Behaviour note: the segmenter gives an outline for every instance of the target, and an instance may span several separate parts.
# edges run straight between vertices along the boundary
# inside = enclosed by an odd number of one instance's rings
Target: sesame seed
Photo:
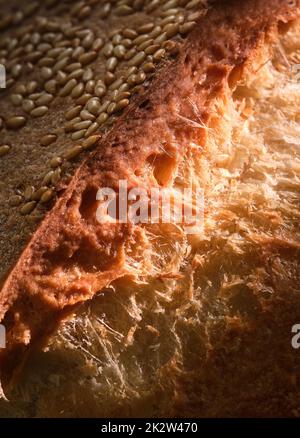
[[[77,98],[81,96],[83,93],[85,87],[83,83],[80,83],[74,87],[71,93],[71,95],[73,98]]]
[[[48,172],[44,177],[42,183],[42,185],[49,185],[51,182],[52,177],[54,173],[54,171],[52,170]]]
[[[80,114],[81,109],[82,111],[82,106],[79,105],[75,107],[66,112],[65,115],[66,120],[70,121],[71,120]]]
[[[66,84],[61,90],[59,94],[60,94],[60,96],[64,97],[70,94],[75,86],[77,85],[77,83],[76,79],[70,79]]]
[[[74,126],[74,130],[77,131],[78,131],[89,128],[92,123],[92,121],[90,120],[86,120],[75,124]]]
[[[22,103],[22,108],[25,112],[30,113],[33,108],[34,110],[35,104],[32,100],[28,99],[24,99]]]
[[[58,167],[54,172],[52,176],[51,181],[53,185],[57,185],[61,178],[61,169]]]
[[[18,129],[23,127],[26,123],[26,118],[22,116],[13,116],[6,120],[6,124],[7,128],[12,129]]]
[[[85,137],[89,137],[92,134],[98,129],[99,125],[97,122],[95,122],[91,124],[89,128],[88,128],[86,132]]]
[[[96,59],[98,55],[97,52],[93,51],[86,53],[80,56],[79,58],[79,62],[83,65],[89,64],[90,63]]]
[[[14,106],[19,106],[21,105],[23,100],[23,96],[20,94],[12,94],[10,97],[12,102]]]
[[[21,209],[20,208],[20,212],[22,215],[26,215],[31,213],[34,209],[35,208],[37,203],[35,201],[32,201],[25,203]]]
[[[42,203],[46,203],[53,199],[55,195],[55,194],[54,190],[50,189],[49,189],[41,196],[40,201]]]
[[[31,200],[35,201],[39,201],[44,193],[48,190],[48,187],[46,186],[44,186],[35,191],[33,193],[31,196]]]
[[[99,114],[99,110],[101,106],[100,100],[96,98],[93,98],[89,100],[86,107],[89,112],[95,116]]]
[[[124,4],[114,9],[114,11],[115,15],[122,16],[128,15],[132,13],[133,11],[133,9],[129,6],[125,4]]]
[[[144,51],[142,51],[138,53],[128,62],[129,66],[137,66],[141,64],[145,59],[146,55]]]
[[[64,156],[66,160],[71,160],[77,157],[82,151],[82,146],[79,145],[72,148],[68,151],[66,152],[65,156]]]
[[[7,154],[10,150],[10,146],[6,145],[2,145],[1,147],[0,145],[0,157],[2,157]]]
[[[46,106],[40,106],[36,108],[31,111],[30,114],[34,117],[40,117],[44,116],[48,111],[50,109]]]
[[[9,201],[9,205],[13,207],[19,206],[20,205],[22,201],[22,197],[19,195],[14,195],[10,197]]]
[[[191,21],[193,22],[188,22],[184,24],[179,27],[179,30],[181,34],[185,34],[191,31],[194,27],[196,23],[196,22]]]
[[[48,105],[53,99],[54,98],[52,94],[46,93],[43,93],[39,99],[37,99],[36,104],[39,105],[43,106],[44,105]]]
[[[78,131],[74,132],[71,136],[72,140],[78,140],[84,137],[86,132],[86,129],[85,129]]]
[[[93,135],[95,136],[91,136],[84,141],[82,145],[83,149],[88,149],[94,146],[101,137],[97,135]]]
[[[124,29],[122,33],[125,38],[133,39],[137,37],[138,35],[138,33],[133,29],[125,28],[127,29]]]
[[[97,121],[100,125],[104,123],[105,123],[109,116],[108,115],[106,112],[102,112],[97,119]]]
[[[150,32],[154,27],[154,23],[149,23],[142,25],[137,28],[137,32],[140,34],[144,34]]]
[[[53,134],[48,134],[44,136],[43,136],[41,140],[41,144],[44,146],[47,146],[55,142],[56,142],[57,138],[57,135]]]
[[[84,94],[76,100],[76,104],[79,105],[85,105],[88,100],[92,97],[92,95],[88,93],[86,93]]]
[[[108,60],[106,62],[106,68],[107,70],[112,72],[116,69],[118,62],[117,58],[115,57],[110,57],[112,58],[108,58]]]
[[[35,189],[34,188],[33,186],[30,186],[26,187],[26,188],[24,192],[24,196],[25,200],[30,200],[33,194]]]
[[[62,158],[60,157],[55,157],[51,159],[50,163],[50,167],[54,169],[58,167],[62,164]]]
[[[80,120],[89,120],[94,121],[96,117],[87,110],[85,109],[81,111],[80,116]]]

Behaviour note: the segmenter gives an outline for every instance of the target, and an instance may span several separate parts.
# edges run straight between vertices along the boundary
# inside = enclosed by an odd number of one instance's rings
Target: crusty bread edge
[[[78,210],[82,196],[87,187],[115,186],[118,180],[126,177],[134,184],[134,171],[152,154],[160,154],[160,142],[165,135],[168,140],[173,134],[181,148],[188,142],[199,137],[199,130],[178,120],[177,115],[182,115],[187,119],[195,118],[193,103],[200,111],[200,118],[206,124],[208,120],[210,104],[214,97],[225,92],[225,83],[239,75],[239,67],[243,67],[247,61],[248,67],[266,37],[270,37],[279,22],[288,22],[299,14],[300,0],[295,1],[293,8],[288,0],[273,0],[267,3],[263,0],[242,3],[236,0],[227,2],[219,2],[200,22],[181,49],[176,61],[167,62],[153,82],[150,88],[136,98],[114,127],[100,142],[96,150],[79,167],[65,191],[40,225],[6,280],[1,292],[0,307],[0,320],[10,328],[14,328],[13,313],[24,306],[32,305],[32,314],[42,311],[44,328],[40,334],[40,321],[32,327],[32,346],[42,344],[53,331],[74,309],[76,305],[92,297],[95,292],[126,273],[122,268],[122,253],[115,259],[109,269],[96,281],[94,292],[77,296],[73,300],[65,301],[63,295],[52,295],[39,291],[34,279],[35,275],[43,275],[44,265],[43,254],[53,250],[57,245],[57,239],[62,239],[72,211]],[[0,356],[3,381],[5,385],[10,379],[11,370],[22,363],[30,349],[8,331],[8,347]],[[117,239],[122,242],[133,232],[130,226],[103,229],[103,236],[110,241]],[[205,86],[197,87],[197,76],[199,72],[208,74]],[[72,236],[79,235],[83,230],[74,223],[70,224],[72,229]],[[193,77],[193,81],[184,82],[187,77]],[[205,129],[201,134],[205,144]],[[191,94],[191,84],[195,89]],[[188,98],[193,94],[193,99]]]

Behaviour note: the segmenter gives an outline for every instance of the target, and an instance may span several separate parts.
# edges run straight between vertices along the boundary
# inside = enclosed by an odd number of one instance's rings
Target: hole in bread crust
[[[234,67],[230,73],[228,79],[228,83],[230,88],[233,89],[237,86],[238,82],[241,80],[244,68],[244,66],[236,66],[238,67]]]
[[[287,22],[289,23],[283,21],[279,21],[277,26],[279,34],[284,35],[287,33],[291,26],[291,23]],[[295,3],[294,0],[292,0],[292,3]]]
[[[147,162],[152,168],[153,175],[157,183],[161,186],[165,186],[169,185],[173,178],[174,173],[176,166],[176,159],[166,154],[156,155],[158,154],[153,154],[148,157]]]
[[[190,62],[190,56],[191,55],[187,54],[184,60],[184,61],[187,66]]]
[[[139,108],[142,109],[147,109],[145,108],[149,109],[150,107],[150,103],[151,103],[149,99],[148,99],[144,100],[144,101],[140,103]]]
[[[211,85],[212,84],[214,84],[219,83],[220,79],[224,76],[224,69],[222,66],[214,65],[207,69],[207,83]]]
[[[87,220],[90,219],[95,216],[96,211],[97,207],[96,197],[97,193],[97,189],[93,187],[89,187],[84,191],[79,209],[79,211],[83,219]]]
[[[216,60],[216,61],[220,61],[224,59],[226,56],[226,52],[225,47],[220,45],[221,44],[215,44],[212,48],[212,52]]]

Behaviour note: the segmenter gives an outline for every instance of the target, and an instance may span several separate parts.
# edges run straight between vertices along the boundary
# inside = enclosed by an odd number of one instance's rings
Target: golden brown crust
[[[0,110],[0,148],[5,144],[9,151],[5,154],[1,148],[0,182],[0,260],[0,283],[14,265],[44,214],[54,205],[57,191],[63,190],[77,167],[94,147],[94,142],[86,150],[84,142],[110,129],[120,111],[110,114],[104,102],[114,102],[121,89],[126,92],[121,104],[126,106],[140,87],[148,86],[151,79],[170,56],[176,47],[184,43],[187,33],[180,33],[182,23],[195,25],[189,20],[206,12],[205,2],[197,0],[192,7],[184,8],[189,0],[180,0],[174,16],[164,17],[163,0],[156,2],[149,12],[147,7],[151,0],[133,0],[129,15],[119,16],[116,12],[118,1],[114,0],[110,2],[90,0],[69,2],[56,0],[24,1],[14,0],[1,6],[0,33],[0,63],[5,65],[7,70],[7,89],[1,89]],[[142,47],[149,49],[149,43],[154,51],[153,56],[148,54],[142,65],[131,66],[135,54],[139,52],[145,57]],[[8,122],[14,116],[21,116],[24,124],[21,128],[10,126]],[[48,194],[48,202],[42,202],[41,195],[46,186],[53,191]],[[32,106],[46,112],[43,116],[32,115]],[[70,159],[65,156],[75,147],[78,153]],[[171,24],[171,32],[168,36],[162,31]],[[52,160],[59,158],[58,166],[52,167]],[[179,22],[175,25],[176,35],[172,30],[174,20]],[[81,58],[92,55],[90,62]],[[171,23],[163,24],[162,20],[171,19]],[[109,84],[114,79],[120,82]],[[158,48],[160,55],[155,55]]]
[[[140,237],[131,226],[104,227],[97,224],[91,213],[91,199],[99,187],[115,187],[119,179],[126,179],[133,185],[146,182],[138,177],[136,171],[141,169],[149,156],[161,154],[161,145],[175,156],[182,154],[186,144],[199,138],[199,130],[186,125],[178,116],[195,119],[195,105],[199,112],[197,116],[204,124],[210,119],[210,106],[215,96],[225,94],[225,81],[233,70],[251,59],[256,51],[280,21],[287,22],[299,14],[299,1],[293,8],[288,1],[259,1],[242,3],[235,1],[216,6],[199,24],[182,49],[176,61],[167,65],[155,79],[150,90],[137,98],[108,135],[102,139],[95,153],[85,161],[77,171],[63,194],[38,229],[7,280],[1,292],[0,315],[8,329],[8,348],[2,356],[2,374],[4,381],[9,381],[11,370],[29,348],[25,345],[26,337],[30,336],[30,345],[38,344],[48,337],[59,322],[74,310],[74,306],[90,298],[112,281],[128,274],[123,263],[124,243],[138,242]],[[70,282],[72,267],[76,264],[80,270],[80,281]],[[190,385],[183,377],[178,376],[179,387]],[[200,143],[205,147],[205,129],[200,135]],[[174,414],[180,412],[182,401],[178,401],[178,410]],[[111,255],[105,255],[109,246]],[[86,254],[90,255],[90,260],[86,260]]]
[[[8,154],[1,158],[0,169],[0,195],[1,199],[0,214],[0,257],[1,261],[0,272],[0,284],[3,285],[4,279],[13,268],[31,234],[37,227],[36,221],[41,222],[41,215],[54,205],[54,199],[50,203],[33,202],[35,208],[32,214],[21,215],[21,210],[26,202],[32,203],[32,196],[26,197],[26,189],[32,186],[36,192],[41,185],[46,186],[42,181],[49,171],[53,173],[50,167],[51,158],[58,157],[62,160],[62,165],[55,170],[62,179],[57,184],[52,181],[47,183],[52,193],[61,192],[66,188],[74,171],[89,152],[84,150],[73,160],[65,160],[65,153],[74,147],[74,143],[68,130],[65,116],[67,111],[79,102],[72,96],[61,96],[58,86],[48,112],[44,118],[28,117],[26,126],[19,131],[7,128],[7,119],[17,113],[27,117],[25,110],[15,106],[11,100],[20,83],[11,78],[11,73],[8,81],[13,84],[6,90],[1,90],[0,115],[1,142],[11,146]],[[27,56],[40,55],[33,50],[45,50],[38,44],[49,41],[59,52],[59,57],[73,48],[78,49],[80,44],[84,45],[84,38],[91,35],[95,41],[102,39],[97,59],[93,64],[83,65],[84,73],[92,72],[95,80],[104,79],[103,71],[108,55],[104,55],[105,42],[112,41],[116,33],[120,38],[120,32],[132,27],[135,34],[142,24],[152,25],[160,23],[163,2],[156,2],[156,7],[145,11],[146,2],[134,1],[133,12],[128,16],[118,16],[115,12],[117,1],[105,2],[85,1],[90,14],[83,20],[81,16],[82,2],[75,2],[71,10],[69,2],[50,1],[29,3],[16,1],[9,4],[1,5],[0,30],[4,32],[1,41],[1,62],[3,58],[10,74],[14,64],[18,61],[21,48],[21,61],[28,61]],[[44,96],[45,81],[41,77],[41,64],[29,66],[29,71],[24,72],[28,65],[23,66],[23,87],[29,85],[31,81],[35,81],[40,97]],[[178,9],[179,20],[182,24],[183,13],[187,17],[197,11],[201,14],[206,11],[201,1],[186,11],[183,6],[188,2],[182,0]],[[41,137],[48,132],[58,136],[57,142],[46,147],[41,144]],[[129,60],[121,59],[115,73],[120,77],[127,72]],[[113,115],[102,125],[98,127],[95,137],[101,136],[104,130],[108,130],[113,120]],[[171,47],[183,44],[186,32],[182,36],[178,31]],[[23,199],[21,206],[10,205],[10,196]],[[112,93],[107,85],[107,94],[101,100],[96,98],[97,103],[105,103],[105,98],[112,98]],[[20,18],[12,16],[15,11],[23,16],[22,25],[11,22]],[[143,83],[145,88],[153,73],[154,64]],[[48,61],[58,56],[47,52],[47,56],[38,61]],[[155,72],[164,64],[165,58],[160,62],[155,63]],[[73,62],[73,53],[69,63],[78,70],[78,63]],[[145,38],[145,29],[138,38]],[[109,14],[103,14],[103,9],[109,9]],[[164,29],[159,25],[159,35]],[[17,40],[20,47],[13,47]],[[90,51],[90,42],[85,49]],[[165,59],[170,59],[167,50]],[[81,147],[84,140],[75,146]],[[129,92],[135,93],[131,86]],[[64,32],[59,32],[62,25]],[[83,85],[78,79],[78,86]],[[86,107],[81,103],[81,110]],[[133,43],[129,39],[130,47]]]

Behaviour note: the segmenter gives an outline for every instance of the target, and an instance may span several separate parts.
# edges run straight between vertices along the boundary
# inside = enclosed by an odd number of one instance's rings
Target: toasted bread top
[[[37,230],[3,286],[0,304],[1,314],[8,329],[8,348],[2,356],[3,381],[9,380],[14,364],[26,357],[27,348],[42,343],[65,317],[73,311],[76,305],[91,298],[99,291],[118,278],[129,276],[139,279],[139,274],[131,272],[125,262],[128,253],[139,259],[143,250],[143,235],[141,230],[129,225],[101,226],[96,222],[94,215],[95,194],[99,187],[115,187],[120,179],[127,179],[132,186],[140,184],[148,187],[154,182],[144,171],[150,159],[157,156],[172,173],[182,160],[189,145],[195,141],[202,148],[206,147],[208,125],[213,124],[215,99],[226,99],[228,88],[236,83],[245,65],[250,66],[263,44],[273,36],[280,22],[285,23],[297,16],[299,5],[284,1],[274,1],[267,4],[263,1],[245,2],[232,1],[216,5],[206,16],[200,19],[185,43],[178,47],[176,60],[166,62],[151,83],[151,88],[142,91],[115,122],[113,128],[102,136],[95,151],[80,165],[53,207]],[[159,168],[156,180],[158,185],[169,184],[159,174]]]

